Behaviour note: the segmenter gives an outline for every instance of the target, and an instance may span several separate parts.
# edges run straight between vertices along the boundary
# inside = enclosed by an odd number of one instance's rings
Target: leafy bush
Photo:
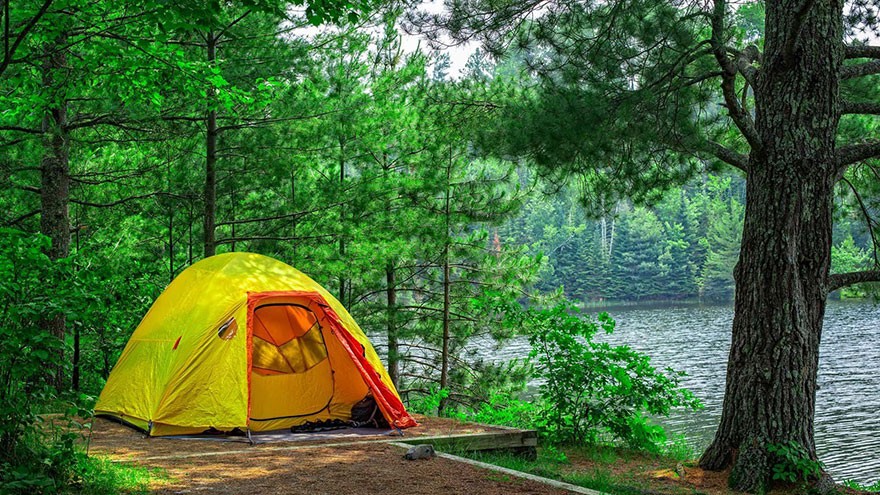
[[[616,323],[604,312],[594,319],[582,315],[569,304],[560,304],[544,309],[524,309],[516,303],[492,308],[497,312],[505,312],[505,325],[516,325],[528,331],[531,348],[529,356],[531,366],[514,363],[520,368],[529,368],[538,382],[539,396],[532,401],[524,401],[516,388],[493,388],[488,400],[472,405],[464,405],[447,411],[448,415],[464,420],[524,428],[536,428],[545,438],[556,443],[597,443],[601,441],[621,441],[631,448],[662,452],[666,446],[666,435],[663,429],[649,420],[649,416],[666,415],[675,407],[698,409],[701,404],[689,391],[678,386],[683,373],[668,369],[661,371],[652,366],[649,357],[626,346],[614,346],[592,340],[599,331],[612,332]],[[434,389],[409,405],[413,411],[434,414],[440,402],[449,396],[448,391]]]
[[[824,468],[822,463],[811,458],[805,448],[799,444],[794,442],[767,444],[767,451],[775,457],[772,479],[790,483],[811,481],[819,478]]]
[[[74,316],[70,311],[87,306],[87,300],[73,279],[71,259],[52,261],[42,252],[49,244],[48,238],[11,229],[0,229],[0,355],[0,492],[31,494],[68,492],[101,493],[118,493],[121,486],[139,486],[125,470],[86,456],[81,450],[81,424],[67,418],[88,417],[91,413],[83,406],[91,403],[91,398],[82,394],[60,395],[50,383],[56,369],[46,363],[58,363],[58,357],[65,349],[65,343],[42,327],[41,322],[59,315]],[[62,414],[45,415],[46,410],[62,411]]]
[[[34,432],[39,407],[55,400],[55,391],[48,383],[47,366],[64,346],[61,341],[39,326],[40,319],[53,314],[57,303],[51,296],[49,287],[53,286],[53,265],[41,250],[49,245],[45,237],[28,235],[12,229],[0,229],[0,301],[4,301],[0,308],[0,362],[4,363],[0,371],[0,464],[9,462],[19,454],[19,442]]]
[[[44,434],[29,435],[19,440],[16,458],[0,464],[0,495],[27,494],[79,493],[93,495],[114,495],[120,493],[146,493],[149,481],[153,478],[152,472],[144,468],[115,464],[107,460],[90,457],[79,448],[80,438],[78,432],[57,430],[55,434]]]
[[[699,408],[699,402],[689,391],[678,386],[683,373],[668,369],[661,372],[652,366],[649,357],[626,346],[618,346],[592,341],[600,330],[610,334],[616,322],[604,312],[594,319],[580,315],[577,309],[567,304],[560,304],[550,308],[527,311],[524,322],[530,329],[531,357],[538,377],[541,381],[540,424],[552,441],[561,442],[596,442],[604,440],[623,441],[628,447],[658,451],[666,439],[663,429],[647,420],[647,415],[667,415],[673,407]]]
[[[67,426],[59,423],[66,423],[63,418],[53,417],[46,419],[40,417],[35,420],[37,428],[28,428],[22,436],[17,439],[14,451],[9,454],[2,464],[4,475],[2,475],[3,490],[8,493],[57,493],[80,482],[82,477],[78,476],[79,467],[84,461],[76,446],[79,435],[75,431],[62,429]]]

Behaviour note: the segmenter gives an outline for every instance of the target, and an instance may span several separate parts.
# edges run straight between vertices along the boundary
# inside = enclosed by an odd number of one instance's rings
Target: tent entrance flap
[[[250,421],[269,421],[281,419],[313,416],[328,408],[333,399],[334,391],[334,374],[322,327],[315,313],[305,306],[291,303],[264,304],[255,308],[252,315],[252,327],[250,413]]]

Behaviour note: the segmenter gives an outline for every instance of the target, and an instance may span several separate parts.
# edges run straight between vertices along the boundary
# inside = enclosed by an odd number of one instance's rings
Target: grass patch
[[[693,487],[679,486],[666,480],[653,479],[654,472],[672,472],[683,462],[678,460],[686,451],[682,449],[676,450],[670,455],[653,454],[607,445],[574,446],[539,448],[536,460],[532,461],[511,454],[482,452],[456,452],[455,454],[479,461],[615,495],[640,495],[661,493],[673,495],[706,493]]]
[[[856,490],[868,492],[875,492],[880,493],[880,480],[878,480],[872,484],[861,484],[855,481],[851,480],[846,480],[842,483],[847,487]]]
[[[115,463],[102,457],[89,456],[82,452],[76,452],[67,463],[65,470],[48,473],[41,466],[27,465],[6,465],[6,471],[0,478],[0,495],[32,495],[48,493],[102,495],[114,495],[118,494],[135,495],[147,494],[151,485],[164,483],[168,478],[164,471],[128,464]]]
[[[111,495],[121,493],[135,495],[147,493],[151,484],[160,483],[168,480],[168,476],[164,471],[154,468],[147,468],[131,464],[115,463],[106,458],[86,456],[81,466],[79,483],[71,487],[70,493],[78,493],[100,495]]]
[[[88,455],[89,421],[83,419],[84,415],[75,415],[73,410],[66,414],[48,414],[35,416],[28,426],[7,434],[5,439],[11,446],[0,454],[0,495],[84,494],[95,495],[111,495],[118,494],[135,495],[147,493],[152,485],[162,484],[169,479],[165,471],[124,463],[115,463],[106,457]]]
[[[510,476],[506,474],[498,473],[491,473],[485,477],[489,480],[498,482],[507,483],[513,482],[516,480]]]
[[[698,468],[694,451],[688,447],[674,446],[662,454],[657,454],[602,444],[539,448],[536,460],[532,461],[510,454],[482,452],[455,452],[460,456],[518,471],[564,482],[613,495],[742,495],[727,487],[727,473],[708,472]],[[831,493],[841,495],[861,495],[880,492],[880,481],[867,485],[845,480],[842,485]],[[792,487],[778,487],[769,493],[776,495],[792,495],[812,492],[807,489]]]
[[[586,488],[614,494],[629,495],[644,495],[644,487],[633,483],[613,474],[611,470],[601,467],[585,470],[572,470],[573,466],[566,454],[552,447],[539,449],[537,459],[533,461],[511,454],[501,453],[473,452],[456,452],[455,454],[475,460],[523,472],[572,484]],[[619,458],[612,450],[598,448],[587,452],[595,455],[598,462],[602,464],[612,464]]]

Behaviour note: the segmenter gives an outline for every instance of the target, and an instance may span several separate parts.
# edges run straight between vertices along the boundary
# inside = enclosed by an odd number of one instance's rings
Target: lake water
[[[869,484],[880,479],[880,354],[880,307],[868,302],[828,302],[821,346],[815,429],[817,448],[820,458],[837,481],[850,479]],[[651,356],[657,367],[669,366],[688,373],[682,384],[692,390],[705,406],[702,411],[676,414],[662,422],[672,434],[684,434],[690,442],[702,448],[711,441],[721,412],[733,311],[732,306],[685,306],[631,307],[608,311],[617,321],[617,330],[607,341],[628,345]],[[529,348],[526,339],[518,339],[498,349],[486,350],[482,356],[496,361],[527,356]]]

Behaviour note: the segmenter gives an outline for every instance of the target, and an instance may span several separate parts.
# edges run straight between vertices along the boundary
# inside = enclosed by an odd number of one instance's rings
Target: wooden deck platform
[[[374,436],[362,430],[355,431],[339,430],[321,433],[254,436],[256,444],[251,446],[244,437],[197,436],[175,437],[147,437],[142,433],[120,424],[99,418],[94,419],[89,440],[89,452],[111,455],[115,458],[130,460],[183,458],[193,455],[206,456],[227,454],[232,452],[294,450],[318,447],[343,446],[374,443],[432,444],[437,451],[456,453],[483,451],[505,451],[532,458],[536,455],[537,431],[465,422],[444,418],[417,416],[420,426],[403,430],[403,437],[393,432],[378,430]]]
[[[431,436],[422,436],[396,439],[398,443],[403,443],[412,445],[425,444],[430,444],[434,446],[435,450],[449,452],[506,451],[534,460],[536,456],[536,449],[538,442],[537,431],[486,425],[478,425],[485,426],[486,431],[468,433]]]

